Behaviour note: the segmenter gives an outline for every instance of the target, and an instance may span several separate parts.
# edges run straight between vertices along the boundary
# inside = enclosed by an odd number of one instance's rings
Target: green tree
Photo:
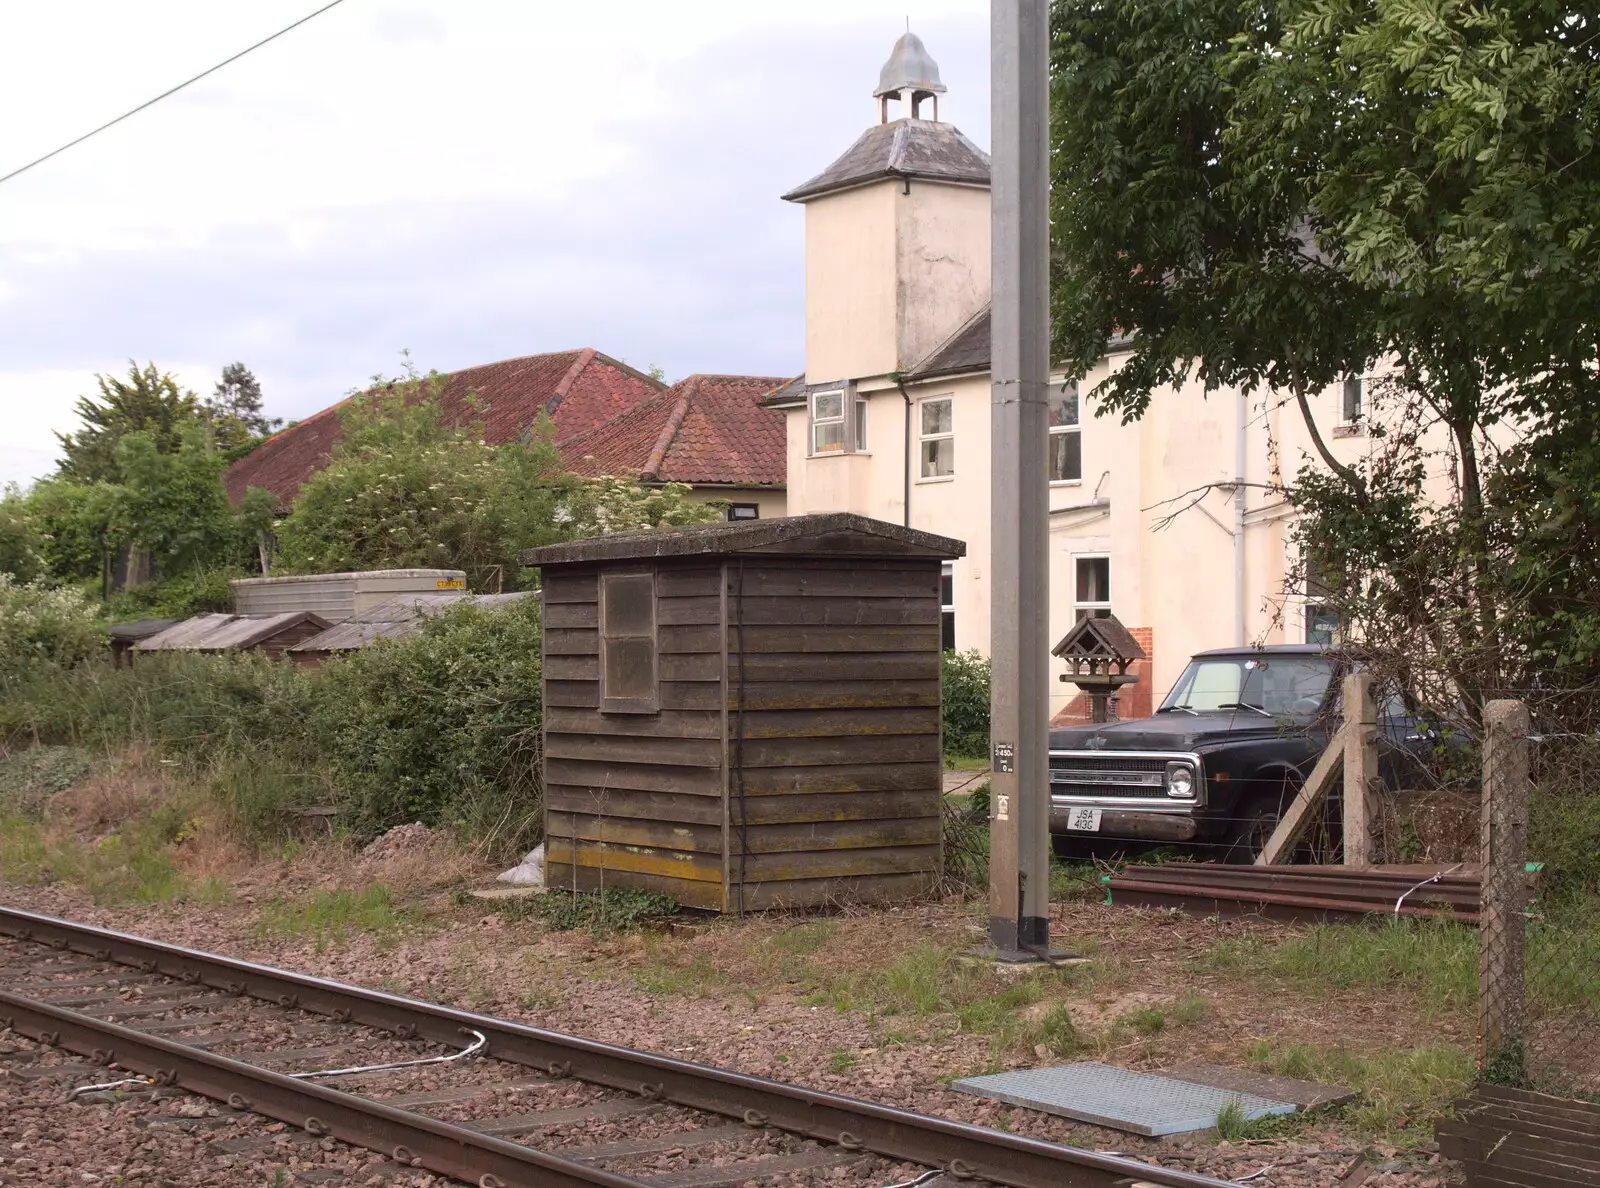
[[[283,425],[282,418],[270,418],[265,415],[260,383],[252,371],[240,361],[225,366],[212,394],[204,400],[203,405],[218,447],[228,453],[231,461],[243,456],[256,444]]]
[[[475,587],[516,589],[524,577],[516,555],[521,549],[577,536],[713,518],[716,509],[685,502],[686,487],[645,488],[631,479],[583,480],[565,472],[548,419],[535,427],[527,442],[496,446],[485,442],[480,425],[447,423],[437,401],[444,377],[412,372],[352,396],[343,413],[343,431],[330,464],[304,485],[277,531],[279,567],[302,572],[399,567],[461,568],[467,571]]]
[[[1600,162],[1591,151],[1597,98],[1595,19],[1575,7],[1536,0],[1284,0],[1263,4],[1232,0],[1055,0],[1053,7],[1053,309],[1056,350],[1079,376],[1098,360],[1112,335],[1132,334],[1132,358],[1094,393],[1103,411],[1139,416],[1155,391],[1194,374],[1205,385],[1272,386],[1298,406],[1324,466],[1303,471],[1294,486],[1306,548],[1337,564],[1332,575],[1354,611],[1372,612],[1374,590],[1387,601],[1386,629],[1403,622],[1468,694],[1507,681],[1520,646],[1502,638],[1511,591],[1502,583],[1482,453],[1486,432],[1511,415],[1531,431],[1555,430],[1596,398],[1597,294],[1591,278],[1600,244]],[[1343,466],[1328,448],[1310,410],[1309,395],[1385,356],[1401,365],[1392,396],[1405,414],[1380,466]],[[1421,506],[1418,468],[1427,465],[1431,425],[1449,435],[1461,495],[1449,508]],[[1442,553],[1416,558],[1421,541],[1438,543]]]
[[[227,563],[237,553],[238,529],[221,480],[226,461],[211,445],[203,428],[192,426],[184,431],[179,449],[173,453],[161,453],[156,437],[147,431],[127,434],[117,445],[117,464],[126,481],[117,487],[107,526],[107,539],[112,548],[123,546],[148,552],[155,572],[170,575]]]
[[[48,576],[61,581],[100,579],[106,561],[108,546],[107,535],[120,489],[118,485],[104,481],[87,483],[57,476],[36,483],[25,497],[26,504],[43,537],[41,552]]]
[[[39,578],[44,572],[44,554],[45,542],[33,512],[19,488],[14,484],[8,484],[0,495],[0,573],[9,576],[16,584],[27,584]]]
[[[180,388],[175,378],[149,362],[143,369],[131,362],[127,379],[97,374],[99,397],[80,397],[74,410],[85,426],[76,433],[57,434],[63,452],[57,473],[78,482],[120,481],[122,475],[117,462],[117,446],[124,436],[137,431],[151,434],[158,452],[175,453],[179,449],[185,427],[203,424],[203,412],[196,393]]]

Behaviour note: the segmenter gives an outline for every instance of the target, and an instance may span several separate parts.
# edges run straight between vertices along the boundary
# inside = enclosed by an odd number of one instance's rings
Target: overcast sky
[[[870,91],[908,14],[950,86],[940,114],[988,147],[988,3],[974,0],[812,0],[800,7],[750,0],[590,0],[347,0],[324,15],[79,147],[0,186],[0,482],[36,478],[54,467],[54,430],[71,430],[75,397],[94,390],[93,375],[151,359],[206,395],[224,364],[241,359],[259,375],[273,416],[303,418],[374,374],[397,371],[402,348],[422,367],[448,370],[524,354],[589,346],[675,379],[695,371],[794,374],[802,368],[802,212],[777,196],[822,169],[877,117]],[[0,175],[134,106],[318,7],[318,0],[61,0],[47,5],[0,0]]]

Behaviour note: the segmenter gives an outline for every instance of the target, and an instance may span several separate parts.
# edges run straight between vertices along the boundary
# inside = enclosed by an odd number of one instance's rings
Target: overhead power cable
[[[289,25],[149,100],[42,156],[0,177],[0,185],[106,130],[247,55],[340,4],[344,0],[332,0],[326,4]]]

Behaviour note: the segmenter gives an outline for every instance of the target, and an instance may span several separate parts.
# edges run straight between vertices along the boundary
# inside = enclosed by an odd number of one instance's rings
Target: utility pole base
[[[991,917],[989,933],[992,942],[990,946],[963,956],[1010,966],[1050,964],[1077,959],[1075,954],[1050,950],[1049,945],[1049,919],[1036,917],[1024,917],[1020,922],[1007,918]]]

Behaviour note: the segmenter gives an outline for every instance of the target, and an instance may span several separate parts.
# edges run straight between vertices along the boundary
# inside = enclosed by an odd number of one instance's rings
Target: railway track
[[[612,1188],[726,1188],[745,1183],[886,1185],[911,1181],[928,1188],[988,1183],[1016,1188],[1217,1188],[1221,1181],[607,1044],[0,906],[0,1028],[82,1060],[59,1069],[82,1087],[120,1082],[118,1091],[200,1095],[238,1114],[283,1122],[313,1143],[330,1138],[380,1153],[390,1170],[417,1168],[481,1187],[597,1185]],[[237,1151],[271,1141],[260,1137],[233,1141]]]

